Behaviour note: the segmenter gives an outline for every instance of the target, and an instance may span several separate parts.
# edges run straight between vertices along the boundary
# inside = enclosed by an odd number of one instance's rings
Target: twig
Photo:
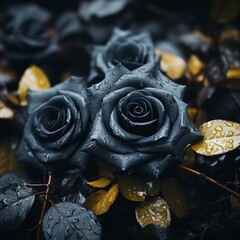
[[[199,172],[195,170],[180,164],[179,166],[178,164],[178,167],[194,174],[202,177],[209,182],[223,189],[237,197],[240,198],[240,194],[236,192],[222,184],[211,178],[206,176],[204,176],[204,174]]]
[[[42,223],[46,207],[47,202],[48,200],[48,196],[50,188],[50,187],[52,180],[52,174],[50,171],[48,174],[48,179],[47,186],[45,191],[44,200],[41,212],[40,218],[38,223],[38,227],[36,236],[36,240],[39,240],[40,238],[39,239],[40,235],[40,227]]]

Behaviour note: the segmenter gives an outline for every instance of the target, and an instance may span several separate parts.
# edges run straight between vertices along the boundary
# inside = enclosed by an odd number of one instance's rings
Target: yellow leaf
[[[238,0],[212,0],[211,11],[211,17],[216,21],[221,23],[225,23],[229,22],[239,15],[240,11],[240,1]]]
[[[186,197],[183,191],[182,187],[178,181],[174,178],[167,178],[162,184],[162,196],[169,206],[171,210],[176,216],[180,218],[184,217],[187,213],[188,212],[187,203]]]
[[[21,168],[21,164],[19,163],[18,162],[15,156],[15,147],[16,147],[12,142],[10,138],[5,138],[1,140],[0,145],[0,176],[13,170]]]
[[[141,202],[145,200],[145,196],[155,196],[160,193],[160,181],[158,180],[144,179],[131,176],[123,176],[125,177],[121,177],[118,181],[119,187],[119,189],[123,196],[129,200],[134,201]]]
[[[188,66],[188,70],[191,75],[194,76],[198,75],[200,72],[205,66],[205,64],[198,58],[199,57],[195,55],[191,55],[190,59],[189,57]]]
[[[143,228],[148,225],[153,224],[159,225],[163,228],[167,228],[170,224],[171,219],[170,218],[170,213],[169,208],[167,204],[164,200],[159,197],[156,197],[152,199],[142,203],[140,205],[136,207],[135,211],[137,220],[141,227]]]
[[[196,144],[191,146],[193,150],[200,154],[207,156],[211,156],[225,153],[232,150],[236,148],[240,145],[240,124],[238,123],[233,122],[224,120],[214,120],[205,123],[201,125],[199,129],[201,133],[202,133],[204,137],[202,141]]]
[[[101,178],[95,181],[89,182],[86,183],[89,185],[96,188],[103,188],[108,186],[112,181],[111,179],[105,178]]]
[[[89,197],[87,199],[85,203],[85,205],[93,211],[96,215],[100,215],[108,211],[110,207],[113,203],[115,200],[117,196],[119,191],[118,189],[118,185],[116,184],[114,184],[108,191],[102,190],[100,190],[94,193]]]
[[[235,79],[240,79],[240,68],[230,68],[227,72],[227,78],[230,79],[237,78]]]
[[[50,88],[50,83],[48,78],[42,70],[36,66],[33,65],[25,71],[19,83],[18,89],[18,93],[21,101],[21,105],[26,106],[27,104],[26,95],[27,97],[27,91],[30,90],[34,91],[37,90],[41,90],[45,89]]]
[[[163,52],[162,55],[160,64],[160,68],[165,72],[168,77],[174,80],[181,78],[184,74],[186,69],[186,62],[180,57],[169,53]]]
[[[13,117],[14,116],[14,112],[9,108],[0,100],[0,119],[9,119]]]

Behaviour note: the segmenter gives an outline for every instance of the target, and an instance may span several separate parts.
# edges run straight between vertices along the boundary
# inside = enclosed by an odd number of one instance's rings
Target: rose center
[[[154,104],[151,100],[150,98],[146,97],[141,94],[141,96],[139,96],[131,98],[131,96],[127,96],[119,101],[119,116],[121,120],[120,122],[123,128],[127,131],[131,133],[145,136],[149,136],[153,134],[156,130],[158,125],[158,120],[159,116],[157,116],[156,111]]]

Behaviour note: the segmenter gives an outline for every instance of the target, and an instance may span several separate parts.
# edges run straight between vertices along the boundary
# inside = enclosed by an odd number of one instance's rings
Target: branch
[[[236,192],[222,184],[211,178],[210,177],[204,176],[204,174],[199,172],[195,170],[180,164],[179,166],[178,164],[178,167],[193,174],[197,175],[202,177],[209,182],[223,189],[237,197],[240,198],[240,194]]]

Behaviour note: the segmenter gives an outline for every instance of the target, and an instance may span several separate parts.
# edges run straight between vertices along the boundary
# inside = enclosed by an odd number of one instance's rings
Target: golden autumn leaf
[[[12,142],[10,138],[6,137],[6,138],[1,139],[0,144],[0,176],[13,170],[21,168],[22,165],[18,162],[15,156],[15,147],[16,147]]]
[[[212,120],[201,125],[199,129],[201,133],[202,133],[204,137],[202,141],[198,143],[191,146],[193,150],[200,154],[207,156],[211,156],[225,153],[232,150],[236,148],[240,145],[240,124],[238,123],[233,122],[224,120]]]
[[[26,95],[27,97],[27,91],[29,90],[33,90],[33,91],[37,90],[41,90],[50,88],[50,83],[48,78],[44,72],[39,68],[38,67],[33,65],[34,66],[29,67],[24,73],[19,83],[18,90],[19,97],[21,102],[21,105],[26,106],[27,104]]]
[[[191,55],[188,61],[188,70],[191,75],[194,76],[198,75],[200,72],[205,66],[205,64],[198,58],[199,57],[195,55]]]
[[[237,79],[240,79],[240,68],[230,68],[227,72],[227,79],[235,79],[233,78]]]
[[[169,206],[169,207],[174,214],[178,217],[180,218],[184,217],[187,213],[188,212],[187,203],[186,197],[183,191],[182,187],[178,181],[174,178],[168,178],[164,180],[162,184],[162,196]]]
[[[85,205],[93,211],[96,215],[100,215],[108,211],[111,206],[114,202],[115,201],[119,191],[118,186],[119,185],[115,184],[107,191],[103,190],[100,190],[94,193],[89,197],[86,200]]]
[[[98,188],[103,188],[108,186],[112,181],[111,179],[105,178],[101,178],[95,181],[87,182],[87,184],[93,187]]]
[[[229,22],[239,15],[240,13],[240,1],[238,0],[212,0],[211,11],[211,17],[216,21],[221,23],[225,23]]]
[[[156,197],[154,198],[149,200],[138,205],[135,210],[137,220],[141,227],[143,228],[148,225],[153,224],[155,224],[161,226],[162,228],[166,228],[170,225],[170,221],[171,221],[169,208],[166,202],[160,197]]]
[[[131,176],[123,176],[125,177],[121,177],[118,181],[119,187],[119,189],[123,196],[129,200],[134,201],[141,202],[145,200],[145,196],[155,196],[160,193],[160,181],[158,180],[144,179]]]
[[[14,116],[14,112],[9,108],[0,100],[0,119],[9,119],[13,117]]]
[[[185,61],[181,57],[165,52],[164,51],[161,55],[161,57],[160,68],[165,72],[168,77],[174,80],[181,78],[184,74],[187,66]]]

